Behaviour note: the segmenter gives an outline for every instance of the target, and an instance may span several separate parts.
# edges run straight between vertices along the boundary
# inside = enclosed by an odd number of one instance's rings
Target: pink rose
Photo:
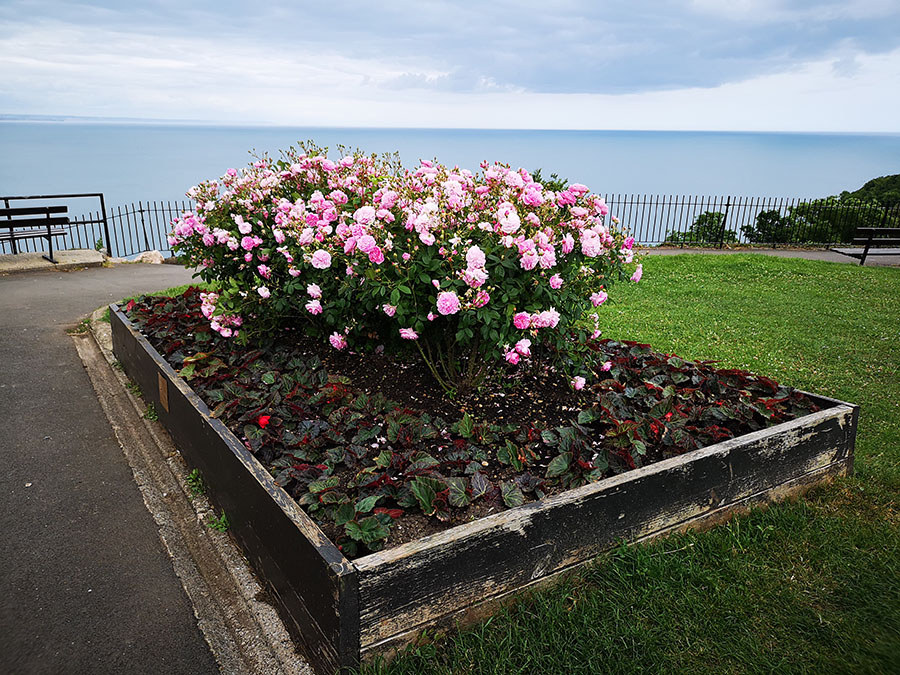
[[[376,247],[376,240],[370,235],[363,235],[356,240],[356,245],[359,249],[365,253],[369,253],[372,249]]]
[[[343,335],[335,331],[329,338],[329,342],[335,349],[342,350],[347,347],[347,343]]]
[[[591,294],[590,299],[593,306],[599,306],[603,304],[608,298],[608,294],[602,290]]]
[[[460,307],[460,302],[455,292],[449,291],[438,293],[437,302],[437,308],[439,313],[443,315],[449,315],[457,313]]]
[[[484,252],[477,246],[471,246],[468,250],[466,254],[467,267],[470,269],[479,268],[483,268],[486,263],[486,258]]]
[[[584,388],[586,381],[584,377],[580,376],[575,376],[571,382],[572,387],[576,390],[581,390]]]
[[[382,250],[377,246],[371,250],[368,255],[370,262],[377,264],[381,264],[385,260]]]
[[[258,294],[264,299],[265,299],[269,298],[271,294],[269,289],[265,286],[260,286],[257,290]]]
[[[331,255],[326,251],[322,249],[319,249],[314,252],[311,258],[311,263],[314,268],[321,269],[327,269],[331,264]]]
[[[515,327],[520,330],[524,330],[529,328],[531,323],[531,318],[529,314],[525,312],[520,312],[513,315],[513,322]]]
[[[506,361],[513,365],[517,365],[520,361],[520,357],[518,353],[513,350],[509,350],[505,355]]]
[[[640,281],[642,277],[642,264],[638,264],[634,273],[631,278],[631,281],[636,283]]]
[[[263,277],[268,279],[271,275],[271,270],[267,265],[261,264],[257,268],[258,273]]]
[[[602,371],[607,372],[612,369],[612,365],[611,361],[607,361],[602,364],[601,369]]]
[[[473,302],[473,307],[479,308],[484,306],[490,301],[490,296],[488,292],[483,290],[479,290]]]
[[[549,278],[549,284],[554,290],[558,289],[562,287],[563,283],[562,277],[558,274],[555,274]]]
[[[397,307],[389,304],[385,304],[381,307],[387,316],[392,317],[395,315]]]
[[[371,206],[363,206],[356,210],[353,215],[353,219],[358,223],[365,225],[368,225],[375,221],[376,215],[375,209]]]
[[[316,284],[309,284],[306,289],[308,294],[312,298],[317,299],[322,297],[322,292],[320,287]]]
[[[400,334],[401,338],[409,340],[417,340],[419,336],[413,329],[409,328],[400,328]]]
[[[515,351],[519,353],[522,356],[527,358],[531,356],[530,348],[532,343],[530,339],[525,338],[518,341],[515,345]]]
[[[319,300],[316,299],[308,301],[305,306],[308,312],[314,315],[321,314],[323,310],[322,306]]]

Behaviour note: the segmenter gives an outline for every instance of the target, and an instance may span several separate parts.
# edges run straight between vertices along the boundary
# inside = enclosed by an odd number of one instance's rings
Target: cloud
[[[597,128],[790,128],[813,124],[820,128],[895,129],[882,108],[858,105],[854,113],[843,99],[830,100],[827,92],[852,90],[859,101],[895,101],[885,82],[897,81],[896,63],[900,36],[893,28],[900,20],[900,5],[886,0],[814,2],[779,0],[648,0],[640,3],[513,0],[478,3],[338,0],[328,3],[206,1],[184,3],[173,0],[75,3],[52,0],[11,0],[0,6],[0,70],[0,98],[9,112],[208,119],[292,124]],[[891,79],[872,79],[876,71]]]

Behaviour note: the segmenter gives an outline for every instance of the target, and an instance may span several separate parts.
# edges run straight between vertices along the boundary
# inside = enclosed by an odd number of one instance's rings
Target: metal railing
[[[841,200],[832,197],[815,199],[755,197],[670,195],[606,194],[604,198],[614,216],[626,227],[639,243],[646,245],[711,246],[721,247],[730,244],[749,244],[770,247],[789,245],[811,245],[826,246],[850,242],[857,227],[900,227],[900,205],[885,207],[853,200]]]
[[[195,207],[190,200],[175,201],[151,201],[116,207],[110,211],[109,220],[115,254],[119,257],[127,257],[151,250],[170,252],[166,234],[171,231],[172,221]]]
[[[675,195],[603,194],[612,214],[642,245],[664,245],[718,247],[733,244],[748,244],[766,247],[800,245],[827,246],[850,242],[857,227],[900,227],[900,206],[882,207],[870,203],[832,198],[809,199],[789,198]],[[166,236],[174,220],[195,207],[191,200],[151,201],[115,207],[107,211],[101,193],[0,198],[6,201],[26,200],[67,200],[91,197],[100,199],[100,210],[70,218],[69,234],[58,248],[96,248],[114,256],[129,257],[151,249],[170,254]],[[40,250],[41,242],[33,240],[25,243],[24,250]]]

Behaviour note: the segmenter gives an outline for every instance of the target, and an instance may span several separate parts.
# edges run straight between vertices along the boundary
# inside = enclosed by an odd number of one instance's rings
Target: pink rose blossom
[[[305,306],[308,312],[314,315],[322,313],[323,309],[321,304],[319,300],[316,299],[308,301]]]
[[[411,257],[411,256],[408,252],[404,252],[401,257],[405,261],[409,261]]]
[[[375,221],[376,215],[375,209],[371,206],[363,206],[356,210],[353,215],[353,219],[358,223],[365,225],[368,225]]]
[[[397,307],[389,304],[383,304],[382,308],[385,314],[390,317],[394,316],[396,312]]]
[[[436,317],[436,316],[433,312],[429,312],[427,316],[427,320],[429,321],[433,321]]]
[[[642,269],[642,264],[638,264],[635,271],[630,280],[635,283],[640,281],[642,277],[643,270]]]
[[[260,286],[257,290],[258,294],[264,299],[265,299],[269,298],[271,294],[269,289],[265,286]]]
[[[486,263],[486,258],[484,252],[477,246],[471,246],[466,253],[466,257],[467,267],[471,269],[484,267]]]
[[[342,350],[347,347],[347,343],[343,335],[335,331],[329,338],[329,342],[335,349]]]
[[[356,240],[356,246],[362,251],[367,254],[376,247],[376,240],[370,235],[367,234],[360,237]]]
[[[331,255],[326,251],[322,249],[319,249],[314,252],[311,258],[311,263],[314,268],[321,269],[326,269],[330,267],[331,263]]]
[[[439,313],[443,315],[451,315],[457,313],[460,308],[460,302],[455,292],[449,291],[438,293],[437,302],[437,308]]]
[[[527,358],[531,356],[530,348],[532,343],[530,339],[525,338],[518,341],[515,345],[515,351],[519,353],[522,356]]]
[[[262,264],[257,267],[258,273],[263,277],[267,279],[271,277],[271,269],[266,265]]]
[[[370,251],[368,255],[370,262],[377,264],[381,264],[385,260],[383,252],[380,248],[376,246]]]
[[[248,263],[252,262],[253,258],[253,254],[249,252],[244,255],[244,261]]]
[[[557,290],[562,287],[563,283],[562,277],[558,274],[555,274],[549,278],[549,284],[553,289]]]
[[[308,294],[311,298],[317,299],[322,297],[322,292],[320,287],[316,284],[308,284],[306,290]]]
[[[526,270],[531,270],[536,267],[540,259],[536,250],[534,249],[530,249],[523,254],[520,259],[520,266]]]
[[[473,307],[479,308],[484,306],[490,301],[490,296],[488,292],[483,290],[479,290],[476,295],[475,299],[473,301]]]
[[[586,379],[581,376],[575,376],[571,382],[572,387],[576,390],[582,390],[586,383]]]
[[[419,336],[413,329],[409,328],[401,328],[399,331],[401,338],[409,340],[417,340]]]
[[[602,305],[608,298],[608,294],[602,290],[591,294],[590,299],[592,305],[596,307]]]
[[[603,363],[601,367],[601,371],[606,372],[607,372],[612,369],[612,365],[611,361],[607,361]]]
[[[525,312],[520,312],[513,315],[513,322],[515,327],[520,330],[529,329],[531,322],[531,318],[529,314]]]
[[[630,249],[632,249],[635,242],[634,237],[630,236],[624,240],[623,244],[623,248]]]
[[[517,365],[520,360],[520,356],[515,350],[509,350],[505,355],[506,361],[513,365]]]

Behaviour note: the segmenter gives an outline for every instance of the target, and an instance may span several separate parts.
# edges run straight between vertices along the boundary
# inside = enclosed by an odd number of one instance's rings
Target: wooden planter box
[[[210,410],[115,306],[110,307],[115,356],[155,408],[189,465],[200,470],[213,503],[228,514],[230,531],[270,592],[289,630],[317,671],[323,674],[410,642],[425,627],[447,626],[484,615],[510,594],[558,578],[560,574],[586,563],[621,540],[635,541],[682,529],[717,522],[755,503],[781,500],[819,482],[852,472],[859,406],[810,394],[822,411],[503,512],[349,562],[221,421],[209,417]]]

